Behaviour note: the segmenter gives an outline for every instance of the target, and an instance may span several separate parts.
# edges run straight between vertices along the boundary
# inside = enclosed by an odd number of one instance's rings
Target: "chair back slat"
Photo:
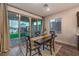
[[[31,49],[31,43],[30,36],[26,36],[28,37],[28,44]]]

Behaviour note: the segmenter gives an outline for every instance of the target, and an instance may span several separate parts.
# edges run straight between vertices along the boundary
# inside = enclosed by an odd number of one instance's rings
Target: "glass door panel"
[[[21,38],[27,37],[25,36],[29,36],[30,33],[29,28],[29,18],[25,16],[21,16],[20,23],[20,38],[22,39],[21,41],[24,42],[26,41],[23,39]]]
[[[32,30],[31,28],[32,32],[32,37],[35,37],[36,36],[35,32],[37,31],[37,20],[33,18],[32,17],[31,24]]]
[[[8,21],[9,25],[9,31],[10,43],[10,47],[11,47],[15,46],[19,44],[19,39],[18,41],[19,37],[19,28],[18,30],[19,26],[18,27],[19,23],[19,15],[16,13],[12,12],[8,12],[8,19],[9,23]]]
[[[38,27],[37,29],[39,30],[37,30],[40,34],[42,31],[42,19],[38,19],[37,23]]]

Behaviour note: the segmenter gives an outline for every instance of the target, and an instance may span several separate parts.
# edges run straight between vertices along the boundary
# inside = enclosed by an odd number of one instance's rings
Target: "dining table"
[[[34,42],[34,44],[37,44],[41,46],[42,45],[44,45],[44,43],[49,42],[50,38],[51,38],[51,34],[44,34],[46,35],[41,35],[36,37],[30,38],[31,42]]]
[[[29,39],[33,42],[41,41],[44,41],[51,37],[51,34],[44,34],[46,35],[42,35],[35,37]]]

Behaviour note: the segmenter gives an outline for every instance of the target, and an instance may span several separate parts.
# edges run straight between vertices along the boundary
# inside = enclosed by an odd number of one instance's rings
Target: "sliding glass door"
[[[28,37],[30,32],[29,29],[29,18],[25,16],[21,16],[20,21],[20,34],[21,42],[24,43],[25,42],[25,38],[27,35]]]
[[[13,47],[18,45],[19,43],[21,41],[21,42],[25,42],[25,41],[24,37],[29,36],[30,32],[29,27],[29,18],[25,16],[21,16],[21,14],[19,18],[19,15],[17,13],[11,12],[9,10],[8,15],[8,21],[9,25],[8,23],[9,27],[9,31],[10,43],[10,47]],[[19,42],[19,37],[21,40],[20,40]]]
[[[10,43],[10,47],[14,47],[14,46],[18,45],[19,41],[18,42],[19,36],[19,15],[17,13],[9,12],[8,11],[8,15],[9,27],[9,31]]]
[[[39,36],[35,33],[38,32],[39,32],[39,35],[42,31],[42,19],[39,19],[31,18],[31,21],[29,21],[29,17],[25,16],[12,12],[8,11],[8,19],[9,31],[10,43],[10,47],[13,47],[19,44],[20,43],[19,39],[21,39],[21,42],[25,42],[25,38],[24,40],[25,37],[30,35],[31,32],[32,37],[34,37]],[[31,25],[31,26],[30,27],[30,25]],[[30,32],[30,30],[31,30],[31,31]]]

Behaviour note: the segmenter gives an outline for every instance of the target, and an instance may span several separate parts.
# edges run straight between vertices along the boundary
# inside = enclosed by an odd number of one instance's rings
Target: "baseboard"
[[[69,43],[58,41],[54,41],[57,43],[58,43],[69,46],[76,48],[77,48],[77,46],[69,44]]]

